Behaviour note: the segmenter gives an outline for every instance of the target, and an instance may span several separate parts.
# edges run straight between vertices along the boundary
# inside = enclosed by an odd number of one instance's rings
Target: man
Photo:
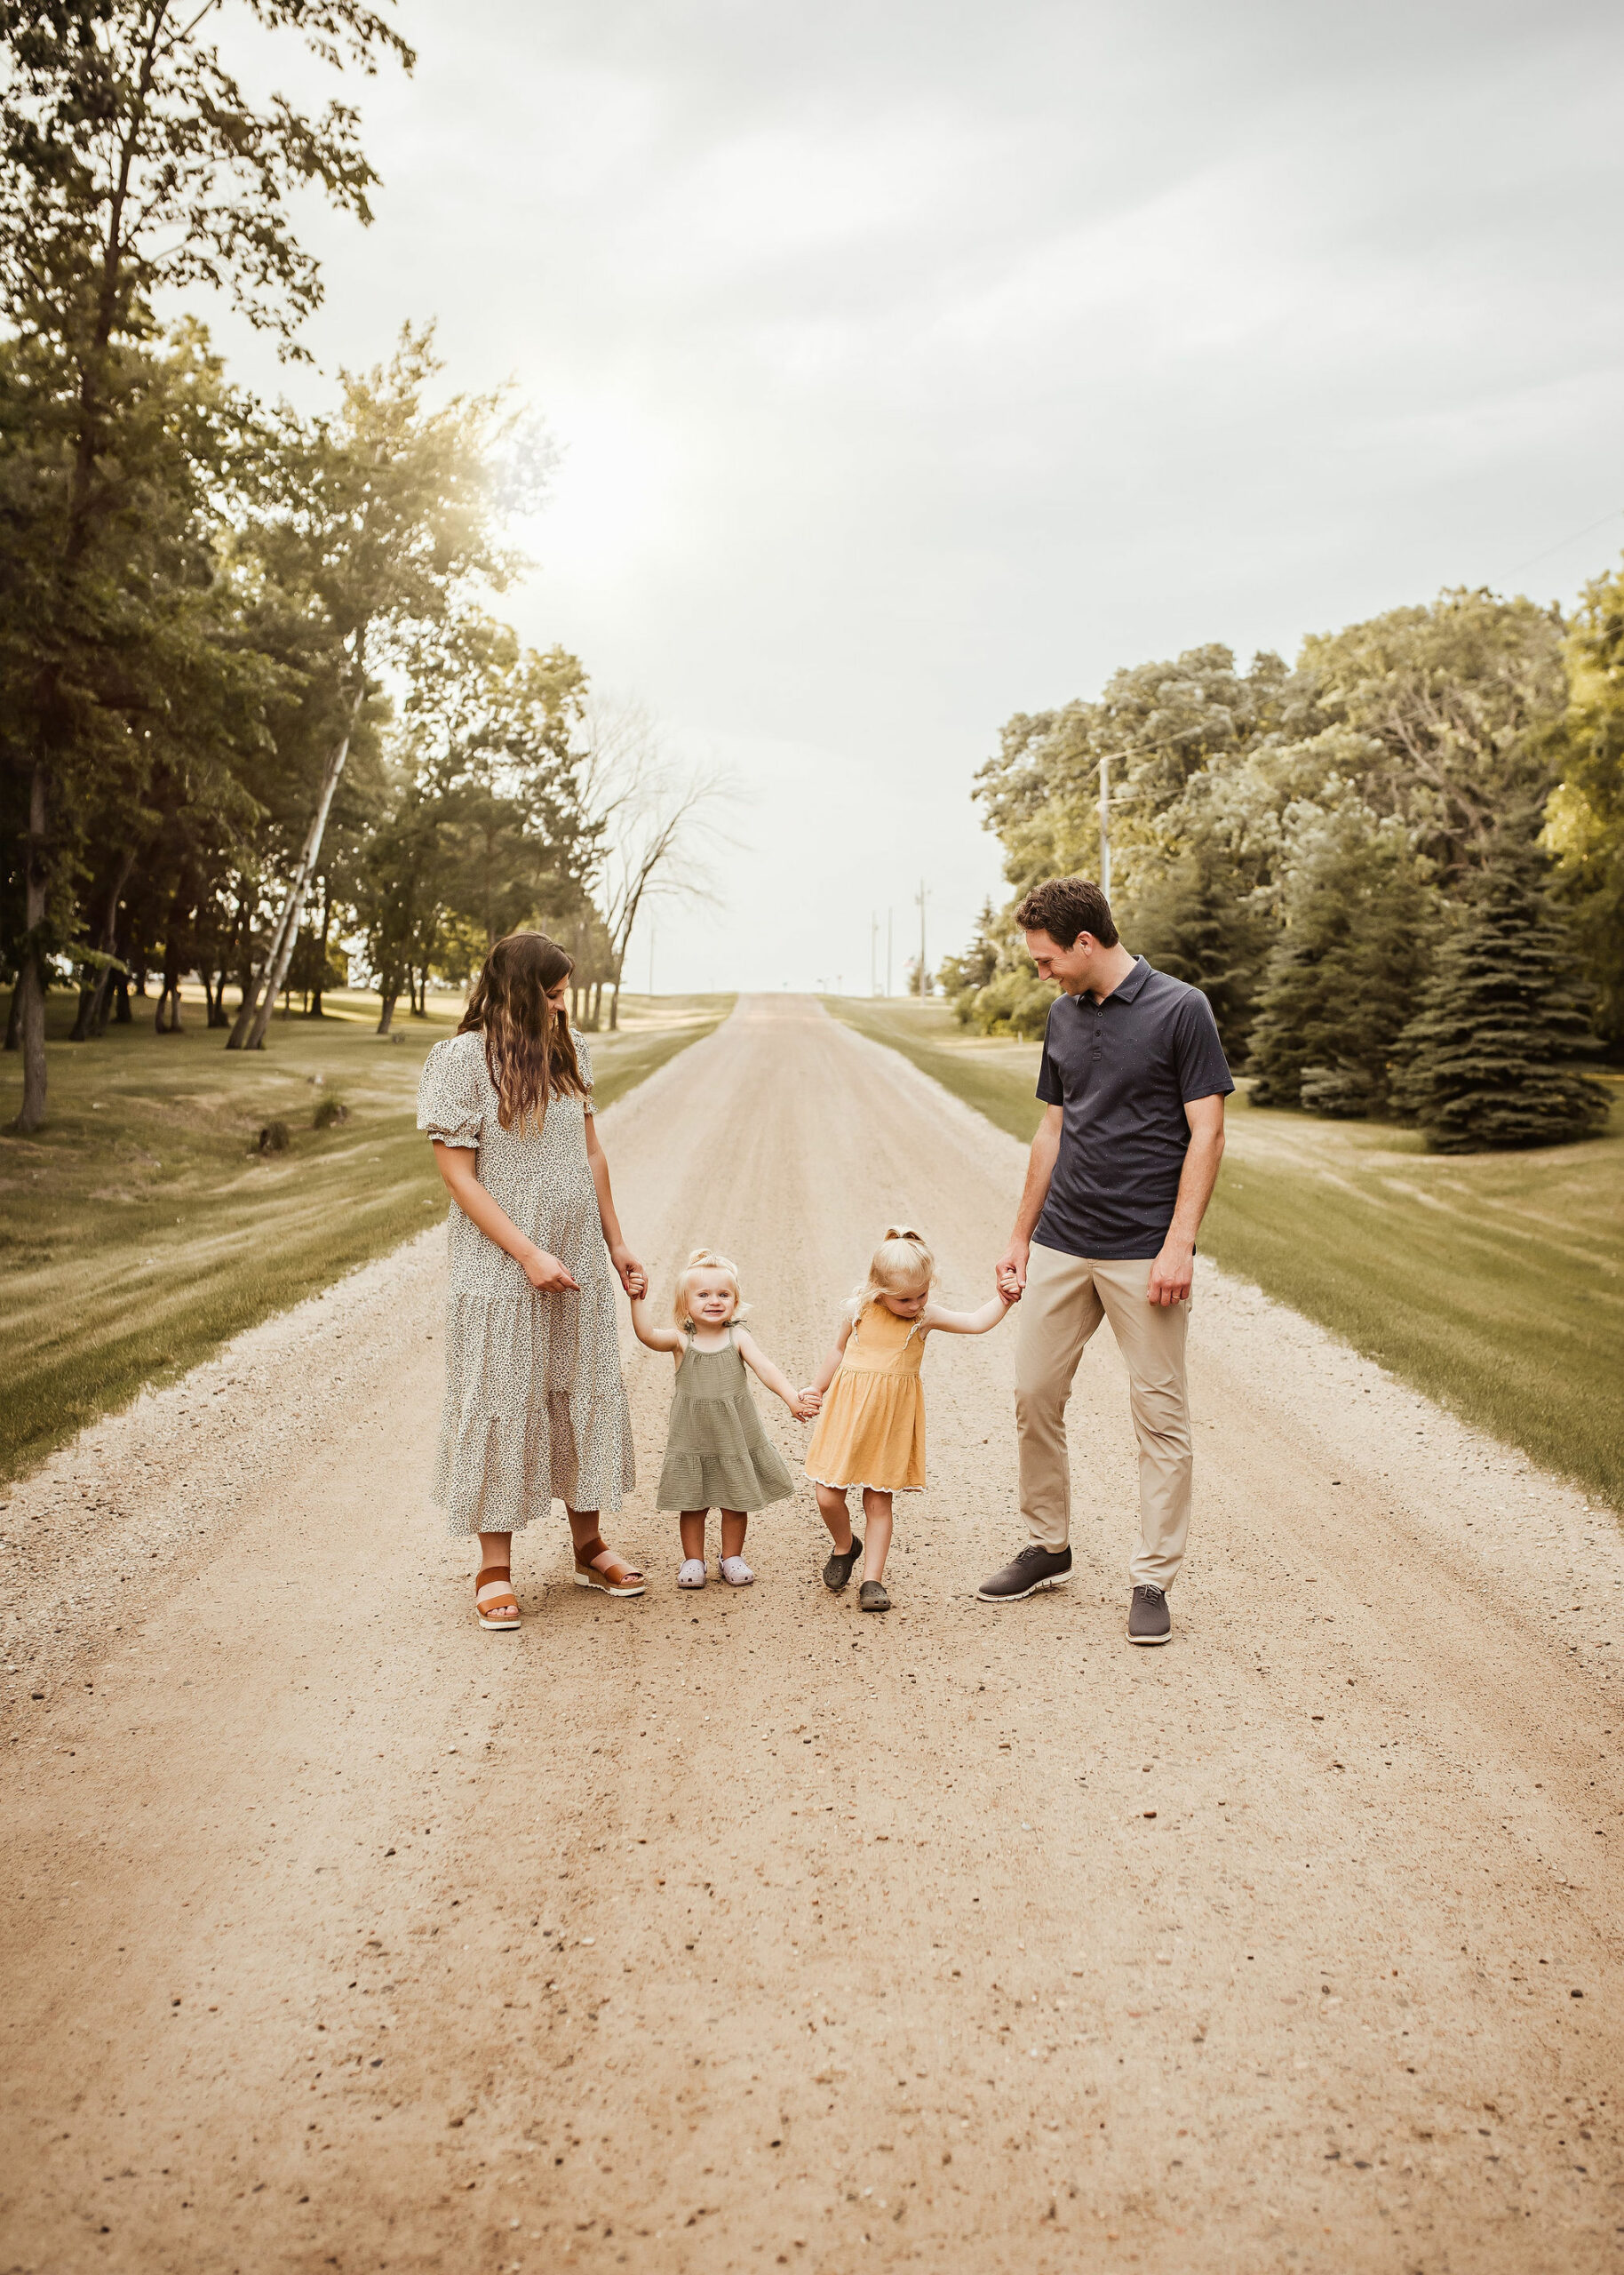
[[[1206,997],[1123,948],[1103,891],[1088,879],[1052,879],[1028,894],[1015,912],[1039,976],[1063,989],[1049,1012],[1037,1092],[1048,1108],[1031,1147],[1025,1185],[1008,1249],[997,1268],[999,1289],[1022,1297],[1016,1395],[1022,1511],[1032,1541],[977,1591],[982,1600],[1006,1604],[1066,1582],[1072,1569],[1065,1406],[1081,1353],[1103,1318],[1109,1319],[1127,1371],[1140,1459],[1141,1545],[1133,1560],[1127,1638],[1134,1645],[1164,1645],[1172,1633],[1166,1596],[1182,1561],[1190,1513],[1193,1459],[1185,1377],[1185,1342],[1196,1236],[1214,1188],[1223,1148],[1223,1098],[1234,1089]]]

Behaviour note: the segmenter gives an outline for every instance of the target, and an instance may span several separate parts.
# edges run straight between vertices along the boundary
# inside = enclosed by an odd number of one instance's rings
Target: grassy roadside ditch
[[[276,1017],[264,1054],[226,1054],[221,1033],[206,1031],[203,999],[186,1002],[187,1031],[158,1037],[147,1019],[86,1046],[65,1041],[74,1006],[65,995],[50,1008],[51,1122],[32,1139],[0,1127],[0,1361],[7,1393],[0,1407],[0,1478],[11,1478],[150,1382],[173,1379],[240,1331],[310,1295],[434,1223],[446,1203],[430,1150],[415,1129],[416,1085],[427,1048],[455,1030],[461,1002],[432,1000],[429,1018],[398,1022],[396,1040],[376,1037],[377,1000],[342,994],[321,1022]],[[623,998],[621,1033],[589,1037],[601,1110],[720,1023],[733,997]],[[16,1059],[0,1061],[0,1126],[16,1113],[21,1081]],[[254,1152],[259,1131],[278,1122],[289,1130],[287,1151]],[[313,1126],[320,1104],[338,1098],[346,1112],[322,1129]]]
[[[1624,1084],[1620,1084],[1607,1132],[1584,1145],[1460,1158],[1428,1155],[1416,1134],[1387,1123],[1332,1122],[1231,1100],[1225,1166],[1203,1233],[1203,1249],[1222,1265],[1329,1329],[1416,1388],[1624,1510]],[[860,1032],[895,1050],[1020,1140],[1030,1139],[1042,1110],[1033,1096],[1038,1046],[967,1034],[943,1004],[831,998],[826,1008]]]

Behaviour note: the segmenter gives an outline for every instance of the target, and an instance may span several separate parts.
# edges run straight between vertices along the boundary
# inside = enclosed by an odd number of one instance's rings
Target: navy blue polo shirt
[[[1061,1252],[1103,1260],[1153,1257],[1160,1251],[1172,1219],[1190,1136],[1183,1109],[1187,1102],[1234,1090],[1209,1002],[1200,990],[1156,970],[1141,956],[1120,985],[1099,1004],[1089,995],[1060,995],[1049,1011],[1037,1090],[1039,1099],[1063,1109],[1060,1149],[1034,1240]]]

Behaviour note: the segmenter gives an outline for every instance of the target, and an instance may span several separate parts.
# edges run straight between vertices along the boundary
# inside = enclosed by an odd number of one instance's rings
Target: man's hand
[[[1018,1301],[1026,1285],[1031,1241],[1019,1236],[1013,1236],[1005,1254],[995,1267],[995,1278],[999,1294],[1007,1302]]]
[[[1189,1297],[1192,1282],[1194,1250],[1193,1244],[1170,1235],[1150,1268],[1147,1291],[1148,1301],[1154,1305],[1169,1307]]]

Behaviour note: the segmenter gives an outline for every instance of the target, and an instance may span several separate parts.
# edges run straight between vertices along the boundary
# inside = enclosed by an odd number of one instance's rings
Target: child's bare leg
[[[705,1559],[705,1536],[708,1510],[681,1512],[679,1521],[681,1543],[684,1560],[696,1560],[703,1564]]]
[[[837,1553],[846,1554],[852,1546],[852,1531],[846,1492],[819,1483],[815,1489],[820,1513],[831,1535]]]
[[[748,1522],[748,1513],[723,1509],[720,1513],[720,1539],[722,1559],[742,1555]]]
[[[864,1581],[882,1581],[893,1531],[893,1497],[891,1494],[865,1488],[862,1490],[865,1521],[865,1537],[863,1577]]]

